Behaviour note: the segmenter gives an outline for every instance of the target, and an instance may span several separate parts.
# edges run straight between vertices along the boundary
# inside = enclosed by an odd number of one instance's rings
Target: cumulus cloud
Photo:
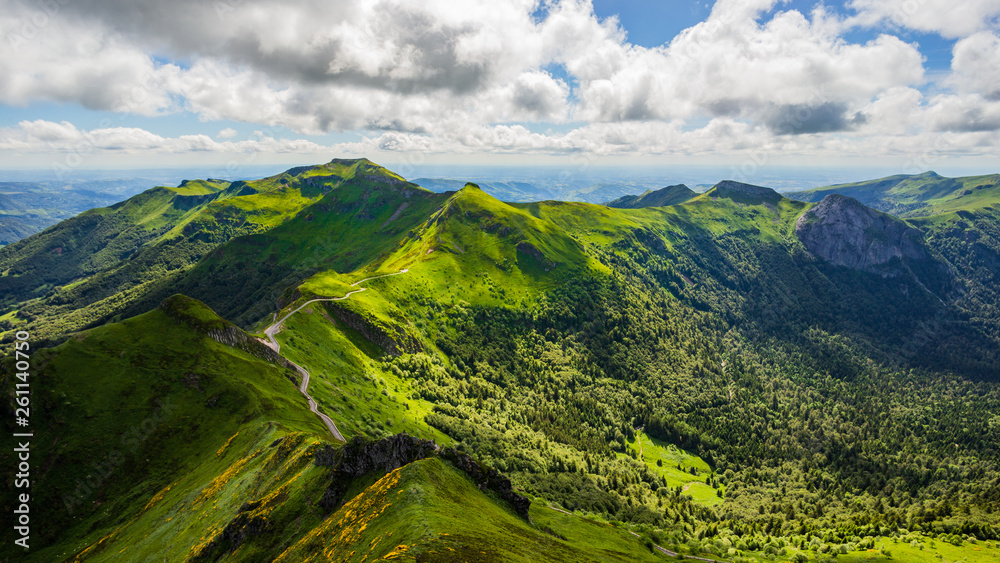
[[[938,33],[946,37],[953,38],[963,37],[996,26],[1000,17],[1000,0],[853,0],[849,5],[859,13],[858,22],[869,25],[882,21],[887,21],[900,26],[921,31]]]
[[[954,73],[950,80],[952,84],[962,91],[979,93],[992,100],[1000,100],[1000,37],[991,32],[981,32],[961,40],[954,46],[952,68]]]
[[[928,121],[934,130],[941,131],[974,132],[1000,130],[1000,101],[987,101],[977,94],[967,95],[940,95],[932,99],[926,113]]]
[[[91,109],[154,115],[170,110],[174,104],[166,86],[178,73],[178,67],[172,64],[156,65],[149,55],[117,34],[101,28],[88,28],[57,13],[41,11],[37,5],[6,1],[0,15],[0,27],[6,40],[0,41],[0,102],[16,105],[25,105],[36,100],[77,103]]]
[[[638,150],[652,155],[727,150],[851,151],[876,139],[916,138],[923,131],[980,134],[997,130],[995,103],[1000,96],[1000,43],[995,30],[1000,0],[971,0],[959,3],[936,0],[851,0],[851,17],[829,12],[819,2],[808,14],[787,8],[783,0],[717,0],[709,17],[657,48],[632,45],[617,18],[598,19],[590,0],[468,0],[459,7],[448,1],[362,0],[221,0],[217,1],[81,0],[41,4],[26,0],[8,0],[0,16],[0,103],[23,105],[39,100],[78,104],[93,109],[150,115],[190,112],[205,120],[228,120],[287,128],[303,134],[361,130],[365,140],[335,147],[262,138],[240,141],[229,127],[211,136],[161,137],[140,129],[104,126],[83,133],[68,123],[26,122],[8,130],[5,148],[36,144],[66,151],[66,143],[90,143],[100,151],[164,151],[220,152],[250,150],[239,143],[312,151],[534,152],[615,154]],[[895,25],[957,37],[952,73],[938,82],[933,98],[920,93],[927,80],[919,47],[892,34]],[[846,30],[877,25],[885,32],[862,44],[845,39]],[[583,123],[567,133],[543,134],[524,124]]]

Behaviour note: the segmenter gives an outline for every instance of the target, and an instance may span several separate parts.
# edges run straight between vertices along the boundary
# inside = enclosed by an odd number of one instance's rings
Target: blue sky
[[[623,0],[469,1],[458,14],[445,2],[334,0],[317,15],[313,3],[252,0],[213,3],[179,0],[166,9],[151,0],[79,0],[39,15],[39,3],[15,0],[0,18],[7,40],[0,49],[0,168],[49,167],[130,167],[317,162],[338,156],[365,156],[385,162],[487,164],[810,166],[890,166],[906,172],[931,167],[990,167],[1000,138],[1000,77],[999,0],[854,0],[821,4],[806,0],[633,1]]]

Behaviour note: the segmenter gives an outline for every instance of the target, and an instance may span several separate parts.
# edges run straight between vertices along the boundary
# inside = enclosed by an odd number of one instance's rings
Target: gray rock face
[[[831,194],[801,216],[796,222],[795,233],[812,254],[832,264],[887,275],[897,273],[890,263],[898,258],[900,266],[907,260],[927,260],[929,255],[924,245],[922,233],[904,222],[892,216],[867,207],[851,197],[838,194]]]

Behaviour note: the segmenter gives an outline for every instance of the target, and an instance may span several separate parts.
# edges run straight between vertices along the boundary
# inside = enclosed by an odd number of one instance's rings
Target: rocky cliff
[[[218,342],[241,350],[261,359],[293,369],[291,365],[282,357],[258,339],[251,336],[235,325],[216,315],[207,305],[196,299],[180,294],[176,294],[161,302],[158,308],[174,320],[189,326],[198,332],[207,336]]]
[[[434,442],[420,439],[402,433],[377,441],[372,442],[362,437],[355,437],[342,447],[338,448],[328,445],[317,450],[314,456],[314,465],[331,467],[331,481],[318,505],[329,513],[334,511],[346,501],[344,497],[354,480],[365,475],[373,475],[380,477],[395,469],[417,460],[429,457],[437,451],[438,447]]]
[[[901,272],[908,261],[929,261],[930,255],[924,244],[922,233],[901,220],[870,208],[850,197],[838,194],[831,194],[801,216],[796,222],[795,233],[812,254],[832,264],[887,275],[893,275]]]

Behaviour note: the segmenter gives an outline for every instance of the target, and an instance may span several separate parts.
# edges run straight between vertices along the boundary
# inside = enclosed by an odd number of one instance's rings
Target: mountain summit
[[[920,231],[892,216],[867,207],[854,198],[838,194],[832,194],[826,196],[819,204],[804,213],[796,222],[795,233],[813,254],[833,264],[866,271],[884,271],[883,267],[894,260],[926,260],[929,256]]]
[[[629,195],[623,196],[607,203],[608,207],[632,209],[650,207],[660,207],[682,203],[694,198],[698,194],[683,184],[669,186],[656,190],[648,190],[640,195]]]
[[[714,197],[721,197],[730,199],[739,203],[754,204],[769,203],[773,204],[782,199],[781,195],[773,189],[765,187],[729,180],[724,180],[715,185],[713,188],[706,193]]]

